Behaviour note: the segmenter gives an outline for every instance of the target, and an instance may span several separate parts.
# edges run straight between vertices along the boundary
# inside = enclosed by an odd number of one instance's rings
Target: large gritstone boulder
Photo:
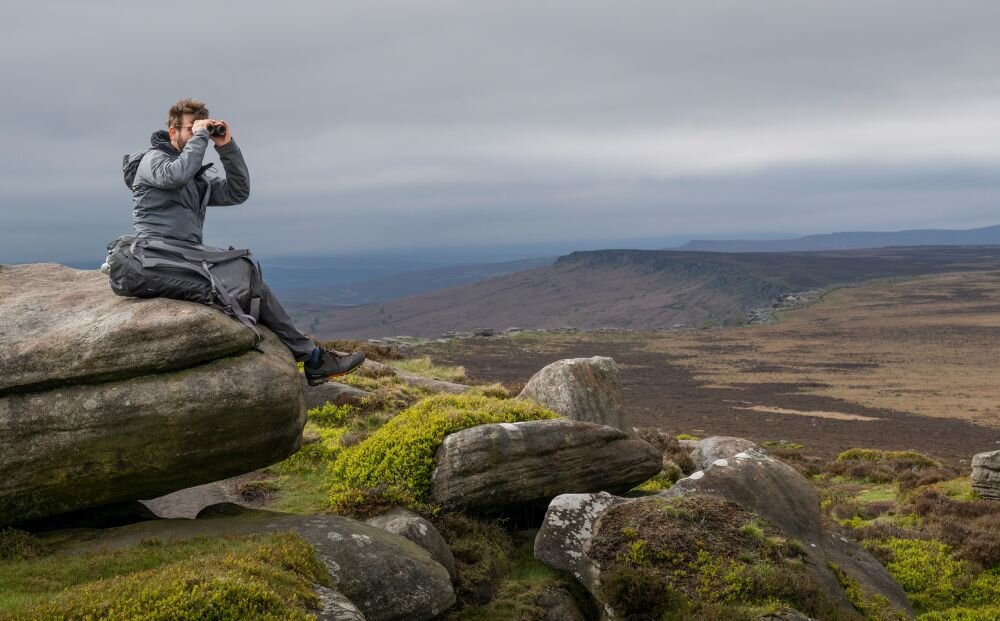
[[[620,390],[618,369],[613,359],[606,357],[592,357],[560,360],[548,365],[536,373],[525,386],[518,398],[530,399],[566,418],[614,427],[630,435],[634,435],[634,430],[624,415]]]
[[[324,607],[318,618],[378,621],[415,621],[434,618],[454,604],[455,596],[448,572],[422,548],[403,537],[348,518],[329,515],[296,515],[253,510],[240,511],[234,516],[229,509],[217,512],[223,516],[210,518],[158,520],[97,532],[84,530],[62,545],[63,554],[85,554],[91,550],[120,548],[151,539],[167,542],[199,536],[220,537],[294,531],[315,548],[317,557],[324,563],[332,578],[332,588],[319,591]]]
[[[0,525],[124,501],[152,498],[174,491],[248,472],[284,459],[299,448],[305,417],[301,382],[291,353],[273,334],[263,328],[260,350],[252,349],[255,337],[248,329],[217,310],[199,304],[161,299],[147,300],[114,296],[103,274],[46,264],[0,267],[0,447]]]
[[[664,584],[694,576],[707,581],[720,572],[732,571],[750,574],[767,565],[770,572],[787,572],[787,584],[811,585],[809,592],[822,594],[817,598],[804,598],[819,608],[810,616],[860,618],[845,591],[844,583],[858,584],[865,597],[881,597],[904,615],[913,616],[903,589],[877,560],[854,543],[824,529],[820,515],[818,493],[799,472],[754,447],[727,457],[720,457],[705,470],[694,473],[657,496],[633,499],[604,494],[570,494],[553,499],[535,542],[535,556],[552,567],[572,574],[595,596],[607,618],[629,618],[629,613],[613,606],[614,588],[606,576],[609,571],[621,576],[628,562],[652,564],[651,572],[657,572]],[[785,551],[774,561],[772,545],[780,541]],[[679,563],[686,571],[679,574],[670,563]]]
[[[623,492],[660,472],[662,457],[656,449],[644,441],[630,438],[620,430],[606,426],[565,419],[482,425],[448,435],[438,452],[430,492],[432,498],[443,506],[483,513],[492,513],[549,500],[562,493],[608,491]]]
[[[972,487],[982,498],[992,500],[1000,500],[1000,450],[981,453],[974,456],[972,462]]]

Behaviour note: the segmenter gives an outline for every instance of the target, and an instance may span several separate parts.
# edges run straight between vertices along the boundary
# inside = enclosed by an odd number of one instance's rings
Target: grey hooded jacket
[[[203,227],[207,207],[237,205],[246,201],[249,196],[249,181],[248,170],[240,150],[234,141],[216,149],[226,173],[226,179],[205,175],[209,165],[202,165],[204,154],[211,140],[207,130],[199,129],[179,153],[173,146],[166,131],[155,132],[151,138],[152,149],[125,156],[123,160],[123,171],[126,185],[133,190],[133,222],[136,233],[143,236],[173,240],[201,245],[203,238]]]

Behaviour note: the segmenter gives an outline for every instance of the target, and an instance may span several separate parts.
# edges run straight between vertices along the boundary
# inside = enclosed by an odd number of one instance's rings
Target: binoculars
[[[220,123],[221,124],[212,124],[208,125],[207,129],[210,136],[221,137],[225,136],[227,131],[226,126]]]

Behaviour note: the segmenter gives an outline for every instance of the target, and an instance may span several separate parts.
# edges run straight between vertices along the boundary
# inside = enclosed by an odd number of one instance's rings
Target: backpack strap
[[[250,251],[245,249],[215,250],[201,250],[176,246],[159,240],[147,239],[144,245],[149,248],[177,256],[186,260],[199,263],[206,262],[210,264],[222,263],[249,256]]]
[[[140,261],[141,267],[154,269],[160,267],[165,267],[187,271],[200,275],[208,280],[212,288],[212,298],[216,300],[221,310],[235,319],[251,330],[255,335],[256,339],[253,348],[258,349],[263,337],[256,327],[257,320],[254,316],[244,313],[240,304],[229,291],[211,272],[208,261],[193,263],[187,260],[175,260],[167,258],[147,256],[143,250],[147,247],[160,251],[160,247],[151,245],[161,243],[150,240],[144,240],[140,238],[135,240],[131,246],[131,254]],[[163,244],[169,248],[174,249],[174,247]]]

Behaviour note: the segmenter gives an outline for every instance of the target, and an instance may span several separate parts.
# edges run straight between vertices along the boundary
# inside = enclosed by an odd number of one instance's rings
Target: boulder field
[[[203,305],[160,299],[146,300],[114,296],[101,273],[42,264],[0,267],[0,527],[113,505],[122,505],[245,474],[282,460],[299,450],[306,418],[302,379],[288,350],[265,328],[259,348],[251,331],[219,312]],[[533,546],[537,559],[576,578],[597,602],[604,618],[637,618],[609,598],[612,573],[653,571],[648,558],[678,563],[690,576],[726,563],[762,564],[800,580],[838,618],[856,618],[852,594],[876,598],[903,616],[913,616],[904,592],[872,555],[823,526],[816,487],[795,470],[744,438],[711,438],[687,445],[698,470],[662,492],[638,496],[632,489],[664,468],[664,453],[640,438],[626,418],[616,363],[606,356],[557,361],[535,374],[519,396],[552,409],[565,418],[475,426],[446,436],[437,453],[428,499],[447,510],[494,514],[538,504],[548,509]],[[119,527],[78,532],[68,555],[144,541],[295,531],[313,546],[333,579],[330,587],[316,586],[323,607],[317,618],[350,620],[433,619],[455,604],[456,558],[429,520],[400,508],[362,523],[342,516],[277,514],[224,504],[201,508],[219,497],[217,488],[190,495],[184,514],[196,519],[151,519]],[[312,394],[310,404],[357,402],[367,395],[350,387],[330,385]],[[547,592],[550,618],[583,619],[568,592]],[[992,454],[975,462],[987,483],[1000,468]],[[470,387],[442,382],[422,384],[434,391],[465,392]]]

